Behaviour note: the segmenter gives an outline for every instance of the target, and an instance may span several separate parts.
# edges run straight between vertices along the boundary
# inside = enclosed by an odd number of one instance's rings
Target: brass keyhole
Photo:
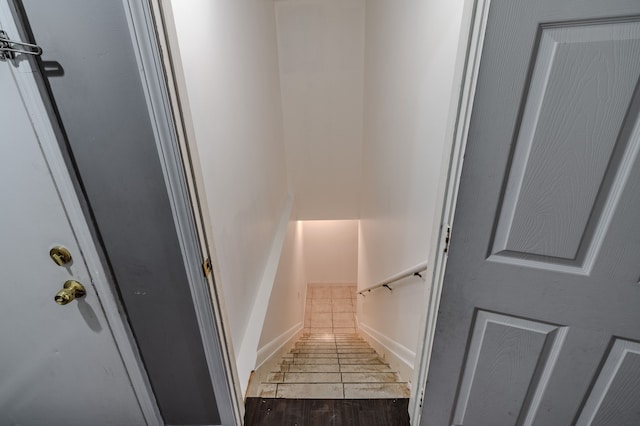
[[[72,261],[72,256],[68,249],[62,246],[55,246],[49,252],[50,256],[55,263],[60,266],[64,266]]]
[[[55,302],[61,305],[65,305],[77,298],[81,298],[86,295],[86,291],[84,286],[80,283],[74,280],[69,280],[64,283],[63,288],[56,294],[54,298]]]

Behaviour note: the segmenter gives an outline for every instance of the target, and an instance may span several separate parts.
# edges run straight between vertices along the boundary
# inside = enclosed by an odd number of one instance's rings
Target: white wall
[[[243,340],[253,305],[265,274],[268,259],[277,259],[279,255],[269,256],[278,224],[289,219],[289,211],[283,211],[287,190],[274,7],[271,1],[213,1],[203,0],[179,1],[172,1],[180,53],[194,129],[204,188],[213,239],[210,243],[216,259],[216,278],[222,283],[225,306],[234,346],[237,352]],[[242,381],[245,373],[239,371]]]
[[[362,289],[427,259],[433,224],[436,191],[441,170],[445,165],[441,164],[452,86],[463,0],[440,1],[368,0],[366,6],[364,135],[363,160],[363,183],[359,245],[358,287]],[[426,283],[417,278],[410,278],[391,292],[384,290],[375,291],[365,298],[359,298],[358,318],[361,326],[413,367],[420,323],[427,305]]]
[[[306,276],[309,283],[357,283],[358,266],[358,220],[328,220],[324,221],[304,221],[304,244]]]
[[[283,248],[272,291],[270,297],[267,312],[259,342],[258,348],[259,352],[265,348],[275,350],[298,330],[302,328],[306,296],[307,282],[305,274],[304,253],[304,234],[302,221],[289,221]]]
[[[288,0],[275,2],[277,24],[278,46],[288,173],[296,200],[297,218],[303,220],[326,219],[357,219],[359,215],[359,204],[362,146],[364,47],[364,0]]]

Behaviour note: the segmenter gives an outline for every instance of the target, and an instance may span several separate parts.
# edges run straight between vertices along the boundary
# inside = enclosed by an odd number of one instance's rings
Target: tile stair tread
[[[319,350],[297,349],[293,349],[288,355],[314,354],[346,354],[350,353],[369,354],[375,354],[375,352],[371,349],[364,350],[362,349],[351,350],[347,349],[339,350],[333,350],[323,349]]]
[[[398,373],[387,364],[366,341],[357,334],[347,330],[347,334],[305,334],[299,338],[290,351],[282,356],[281,364],[272,371],[261,385],[260,395],[264,397],[289,398],[402,398],[410,396],[409,384],[400,380]]]
[[[342,359],[352,358],[365,359],[375,358],[379,358],[377,354],[375,353],[340,353],[339,352],[338,357]]]
[[[338,358],[297,358],[299,359],[295,359],[293,363],[294,365],[299,364],[339,364],[338,362]]]
[[[273,384],[276,383],[306,383],[310,384],[317,383],[349,383],[354,384],[363,383],[407,383],[399,381],[394,372],[376,373],[351,373],[329,372],[287,372],[283,373],[273,373],[268,376],[263,383]],[[351,376],[345,377],[344,374],[357,374],[361,376]]]
[[[355,372],[396,372],[387,364],[339,364],[340,372],[346,372],[344,373]]]
[[[340,383],[301,384],[297,383],[289,383],[285,384],[277,384],[276,397],[279,398],[312,398],[316,399],[339,398],[344,398],[344,386]]]
[[[295,364],[291,365],[288,365],[285,372],[341,372],[341,368],[340,364]]]
[[[357,388],[379,390],[385,388],[408,389],[409,387],[407,382],[356,382],[352,383],[336,382],[324,382],[320,383],[312,382],[291,382],[285,383],[279,382],[277,383],[266,383],[269,389],[273,389],[273,386],[290,385],[294,384],[301,385],[327,385],[334,386],[338,387],[343,385],[352,388]]]
[[[307,312],[303,334],[294,344],[290,351],[282,356],[280,365],[274,368],[262,384],[260,392],[263,397],[292,398],[403,398],[409,396],[409,384],[400,380],[397,372],[379,356],[367,341],[363,339],[351,325],[340,328],[335,327],[337,321],[348,321],[352,319],[353,312],[330,312],[336,306],[349,306],[353,303],[347,298],[339,300],[335,298],[318,299],[317,295],[312,298],[307,298]],[[333,321],[334,327],[330,327],[328,323],[329,318]],[[313,306],[323,306],[314,310]],[[329,294],[325,291],[319,294]],[[310,326],[316,324],[316,329]]]
[[[341,372],[341,381],[344,383],[396,383],[400,382],[397,373],[393,372]]]
[[[295,372],[332,372],[355,373],[382,373],[397,372],[390,367],[390,365],[382,362],[378,363],[360,364],[351,364],[329,363],[324,364],[320,363],[302,364],[286,364],[284,371],[280,365],[280,369],[271,371],[270,373]]]
[[[394,371],[390,365],[380,360],[380,363],[370,364],[353,364],[347,363],[339,364],[341,363],[319,364],[318,363],[312,364],[288,364],[276,366],[273,368],[279,368],[279,370],[274,370],[271,372],[281,372],[283,367],[290,368],[295,367],[295,369],[302,369],[309,372],[314,372],[313,368],[317,366],[319,372],[324,372],[328,369],[334,369],[332,368],[342,367],[342,372],[390,372]]]
[[[329,348],[319,348],[317,349],[293,349],[289,352],[292,354],[309,353],[338,353],[338,350],[334,348],[333,349]]]
[[[293,354],[295,358],[338,358],[339,353],[338,355],[334,352],[332,353],[307,353],[297,354],[299,353]]]
[[[359,398],[375,399],[378,398],[407,398],[410,396],[410,392],[407,382],[398,382],[396,383],[343,383],[344,397],[352,399]]]
[[[313,343],[302,342],[294,347],[310,347],[314,348],[319,347],[340,347],[349,346],[366,347],[370,347],[368,344],[360,342],[337,342]]]

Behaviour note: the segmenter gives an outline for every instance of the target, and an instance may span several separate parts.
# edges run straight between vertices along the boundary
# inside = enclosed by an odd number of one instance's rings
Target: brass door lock
[[[71,262],[72,258],[71,254],[68,249],[62,246],[55,246],[50,250],[49,254],[53,261],[59,266],[63,266]]]
[[[81,298],[86,295],[86,291],[84,286],[80,283],[74,280],[69,280],[64,283],[63,289],[56,294],[54,298],[55,302],[60,305],[65,305],[77,298]]]

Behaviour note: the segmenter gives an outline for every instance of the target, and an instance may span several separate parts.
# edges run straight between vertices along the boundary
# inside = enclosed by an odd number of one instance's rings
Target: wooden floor
[[[305,425],[335,425],[392,426],[409,425],[408,406],[408,399],[295,399],[273,398],[246,398],[245,425],[249,426],[256,425],[272,426]]]

